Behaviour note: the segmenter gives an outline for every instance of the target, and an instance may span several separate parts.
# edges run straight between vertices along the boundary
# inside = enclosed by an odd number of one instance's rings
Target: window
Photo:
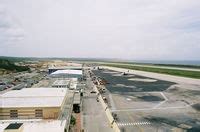
[[[17,118],[18,116],[18,110],[10,110],[10,118]]]
[[[43,110],[41,109],[36,109],[35,112],[35,117],[38,118],[42,118],[43,116]]]

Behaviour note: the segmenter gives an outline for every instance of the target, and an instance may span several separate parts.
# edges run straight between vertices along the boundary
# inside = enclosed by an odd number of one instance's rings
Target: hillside
[[[0,69],[2,69],[10,71],[18,72],[30,70],[29,67],[25,66],[18,66],[14,64],[14,63],[9,61],[5,59],[0,59]]]

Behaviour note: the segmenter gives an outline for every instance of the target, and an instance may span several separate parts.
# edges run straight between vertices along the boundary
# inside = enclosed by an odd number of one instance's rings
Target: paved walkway
[[[75,132],[81,132],[81,115],[82,114],[79,113],[75,114],[76,122],[75,128]]]

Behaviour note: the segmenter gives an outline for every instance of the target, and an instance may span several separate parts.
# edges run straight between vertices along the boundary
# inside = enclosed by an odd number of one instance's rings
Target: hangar
[[[82,73],[83,75],[82,70],[58,70],[50,74],[51,77],[58,78],[76,78],[81,79],[82,77]]]

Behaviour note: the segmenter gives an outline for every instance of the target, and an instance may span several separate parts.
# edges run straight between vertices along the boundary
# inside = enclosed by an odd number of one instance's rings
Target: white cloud
[[[92,0],[80,0],[76,1],[56,0],[1,0],[5,8],[16,19],[9,24],[5,18],[0,19],[0,29],[2,25],[14,26],[2,34],[9,34],[12,36],[17,36],[23,43],[10,49],[9,55],[35,56],[52,56],[75,57],[102,57],[115,58],[138,59],[198,59],[200,56],[198,53],[200,49],[200,23],[200,17],[199,13],[200,9],[200,1],[196,0],[144,0]],[[2,55],[7,55],[7,52],[1,52]],[[2,36],[7,39],[7,35]]]
[[[1,6],[0,7],[0,41],[2,45],[4,45],[12,43],[14,44],[17,41],[23,39],[24,35],[24,31],[23,30],[19,24],[17,20],[15,20],[13,16],[6,11],[6,9]]]

